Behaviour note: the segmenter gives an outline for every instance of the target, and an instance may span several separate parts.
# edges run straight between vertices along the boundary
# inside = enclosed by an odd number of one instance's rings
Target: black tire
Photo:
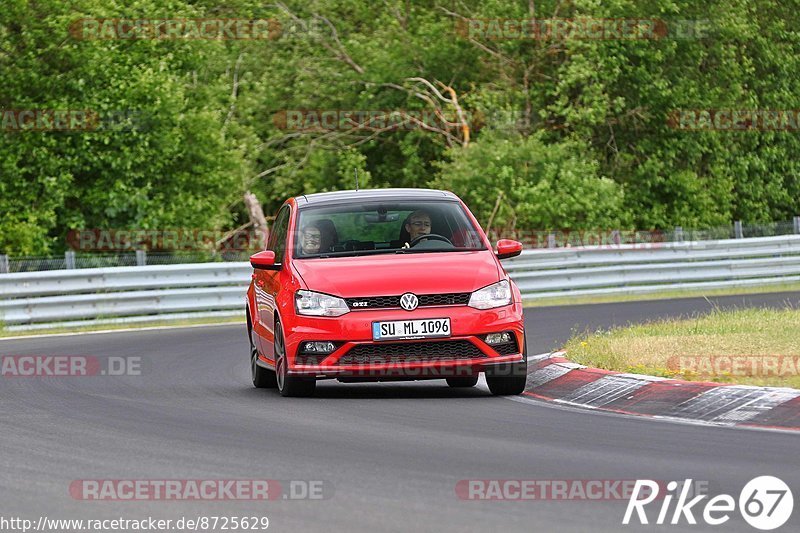
[[[446,381],[449,387],[454,388],[468,388],[473,387],[477,384],[478,380],[478,376],[476,374],[475,376],[461,377],[454,377],[446,378]]]
[[[523,339],[524,346],[522,352],[523,362],[507,364],[498,366],[486,371],[485,376],[490,392],[494,395],[520,395],[525,389],[527,377],[527,347],[526,338],[524,334]]]
[[[258,357],[258,353],[252,339],[252,330],[248,310],[247,324],[248,326],[247,331],[250,348],[250,355],[251,377],[253,384],[255,388],[277,388],[277,381],[275,372],[257,365],[256,362]]]
[[[492,375],[487,371],[486,379],[490,392],[494,395],[519,395],[524,391],[526,383],[526,375],[518,375],[519,370],[514,369],[503,372],[505,373],[498,372],[499,375]],[[526,369],[526,363],[516,363],[515,367],[522,367]],[[509,375],[511,373],[516,375]]]
[[[277,388],[282,396],[287,397],[308,397],[313,395],[316,387],[316,380],[313,378],[304,378],[288,375],[287,370],[287,363],[281,322],[277,319],[275,323],[274,348],[276,367],[276,372]]]

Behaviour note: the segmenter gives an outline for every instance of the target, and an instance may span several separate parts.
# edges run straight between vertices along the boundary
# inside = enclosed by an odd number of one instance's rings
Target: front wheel
[[[522,362],[509,365],[503,365],[495,370],[486,372],[486,381],[490,392],[494,395],[517,395],[522,393],[525,388],[527,376],[527,362]]]
[[[485,376],[490,392],[494,395],[517,395],[522,393],[525,389],[527,378],[527,347],[526,336],[523,335],[522,361],[517,363],[503,364],[486,371]]]
[[[276,320],[275,324],[274,347],[276,366],[277,387],[281,395],[285,397],[307,397],[313,395],[316,387],[316,380],[313,378],[303,378],[296,376],[292,376],[288,374],[288,366],[281,322]]]

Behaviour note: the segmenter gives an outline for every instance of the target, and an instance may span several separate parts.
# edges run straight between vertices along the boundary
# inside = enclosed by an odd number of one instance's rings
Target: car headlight
[[[508,280],[504,280],[478,290],[472,293],[468,305],[477,309],[489,309],[509,305],[512,300],[511,286]]]
[[[304,290],[298,290],[295,295],[296,310],[298,314],[310,316],[322,316],[333,317],[340,316],[349,312],[349,309],[345,301],[341,298],[321,293]]]

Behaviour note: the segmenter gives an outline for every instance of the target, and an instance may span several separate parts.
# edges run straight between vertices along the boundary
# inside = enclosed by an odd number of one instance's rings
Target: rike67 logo
[[[744,486],[738,497],[738,511],[750,526],[764,531],[777,529],[787,522],[793,512],[793,495],[787,484],[777,477],[769,476],[761,476],[753,479]],[[726,524],[737,507],[737,502],[732,495],[722,494],[710,498],[704,505],[699,505],[709,495],[703,494],[689,499],[692,480],[688,479],[680,485],[674,480],[667,484],[667,494],[660,499],[660,509],[654,523],[658,525],[686,523],[692,525],[697,525],[696,512],[706,524],[714,526]],[[645,507],[659,498],[659,484],[652,480],[637,480],[627,506],[622,524],[629,525],[634,515],[640,524],[647,525],[649,521]],[[671,507],[676,495],[678,499],[670,516]]]

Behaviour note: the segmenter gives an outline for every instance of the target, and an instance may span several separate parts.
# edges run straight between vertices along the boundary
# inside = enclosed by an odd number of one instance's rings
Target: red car
[[[277,388],[283,396],[308,396],[314,393],[317,379],[334,378],[344,382],[399,380],[446,379],[450,387],[470,387],[476,385],[479,373],[484,371],[490,391],[497,395],[519,394],[524,390],[527,370],[523,313],[520,292],[501,265],[500,260],[521,254],[522,246],[518,241],[500,240],[496,253],[473,215],[456,195],[446,191],[414,189],[381,189],[312,194],[287,199],[277,215],[265,250],[250,257],[254,272],[247,294],[247,324],[250,343],[252,380],[255,387]]]

